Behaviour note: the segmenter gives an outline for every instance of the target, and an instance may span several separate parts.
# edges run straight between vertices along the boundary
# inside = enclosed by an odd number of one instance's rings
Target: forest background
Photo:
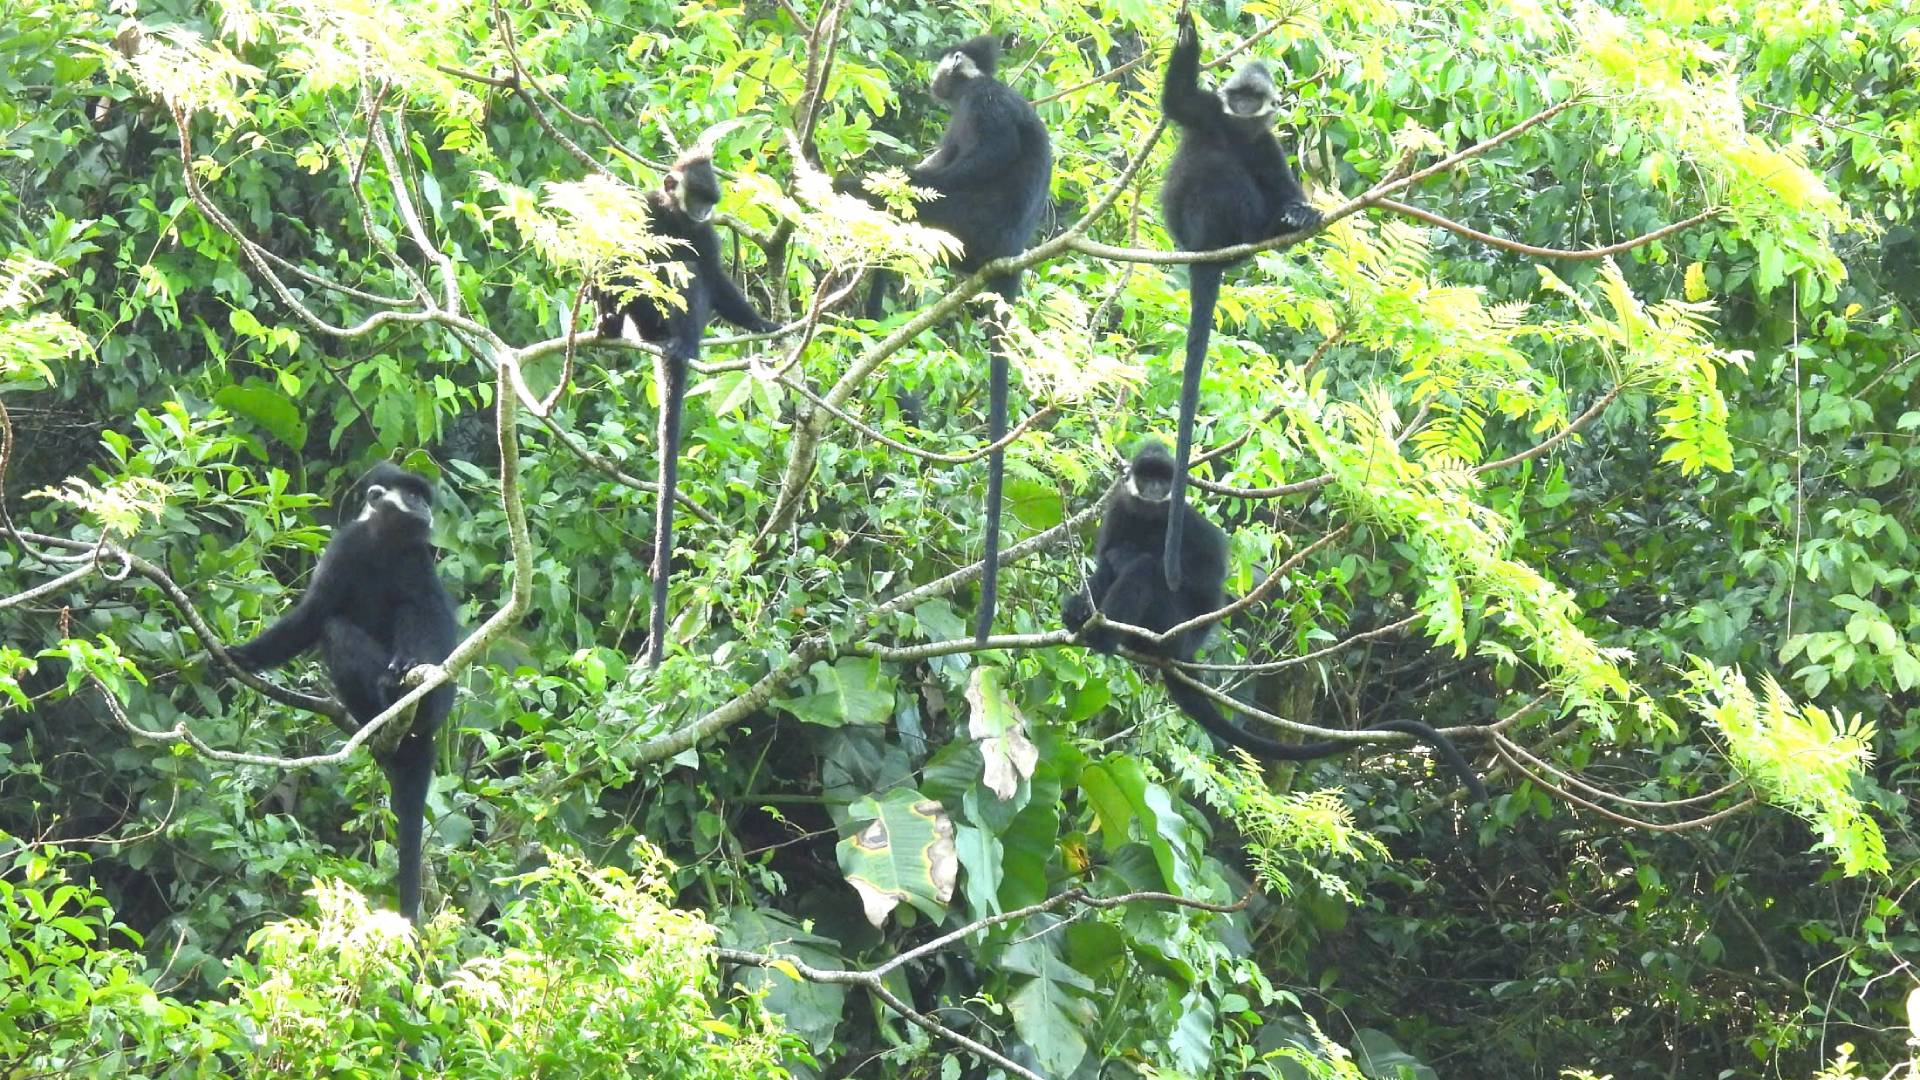
[[[1209,61],[1270,57],[1287,87],[1281,127],[1329,227],[1229,273],[1203,394],[1195,504],[1233,531],[1232,610],[1193,677],[1224,689],[1256,730],[1355,729],[1402,717],[1450,729],[1494,793],[1479,806],[1400,735],[1355,735],[1356,753],[1279,769],[1220,752],[1168,702],[1151,667],[1082,650],[1057,628],[1121,458],[1144,435],[1170,435],[1186,292],[1154,199],[1173,141],[1155,104],[1175,11],[1170,3],[560,2],[0,3],[0,834],[0,1076],[250,1075],[1807,1077],[1904,1073],[1915,1037],[1913,755],[1920,742],[1920,625],[1912,529],[1919,478],[1920,14],[1899,0],[1335,1],[1196,4]],[[474,636],[446,667],[459,689],[428,811],[429,921],[417,938],[392,914],[385,785],[311,664],[243,680],[207,648],[245,640],[298,594],[351,478],[388,457],[439,483],[441,569]],[[831,194],[825,174],[914,162],[944,122],[924,83],[940,46],[990,27],[1010,43],[1000,75],[1035,103],[1055,142],[1054,204],[1011,317],[1016,390],[999,639],[966,640],[979,558],[986,356],[980,283],[940,269],[936,239]],[[689,404],[667,663],[645,668],[655,357],[637,343],[584,343],[583,286],[644,246],[633,208],[677,149],[716,132],[728,265],[783,335],[713,334]],[[857,314],[874,266],[907,278],[880,321]]]

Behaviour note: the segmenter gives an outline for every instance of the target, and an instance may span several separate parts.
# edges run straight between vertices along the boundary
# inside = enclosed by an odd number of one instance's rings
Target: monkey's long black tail
[[[432,736],[415,733],[404,737],[392,753],[382,764],[389,780],[391,807],[397,822],[396,846],[397,856],[396,880],[400,912],[411,922],[418,924],[422,887],[422,852],[425,805],[432,774],[434,752]]]
[[[1170,493],[1163,561],[1163,574],[1169,589],[1181,588],[1181,566],[1186,484],[1201,377],[1205,362],[1214,312],[1224,269],[1220,264],[1194,263],[1189,266],[1190,296],[1190,314],[1179,411],[1174,473]]]
[[[1350,741],[1332,740],[1285,744],[1247,731],[1227,720],[1209,696],[1169,674],[1163,679],[1170,698],[1186,713],[1210,733],[1225,742],[1271,760],[1298,761],[1312,760],[1354,749],[1356,744]],[[1367,730],[1398,731],[1426,741],[1466,787],[1474,801],[1487,801],[1488,792],[1464,757],[1447,737],[1428,725],[1413,720],[1394,720],[1381,723]]]
[[[975,627],[975,642],[984,643],[991,633],[996,609],[1004,474],[1004,447],[990,453],[986,503],[986,523],[980,598]],[[1000,348],[1000,336],[997,332],[991,345],[989,399],[989,443],[997,443],[1005,437],[1008,426],[1008,363]]]
[[[652,576],[652,599],[649,625],[648,666],[656,669],[663,660],[666,637],[669,572],[672,554],[673,526],[682,417],[688,370],[688,360],[669,356],[661,360],[661,371],[664,382],[657,440],[659,501],[656,514]]]

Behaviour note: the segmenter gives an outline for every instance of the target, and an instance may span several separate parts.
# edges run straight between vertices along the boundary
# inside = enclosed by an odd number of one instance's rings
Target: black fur
[[[1182,139],[1162,186],[1162,214],[1181,249],[1200,252],[1316,229],[1322,217],[1308,202],[1271,127],[1270,110],[1279,100],[1270,71],[1259,61],[1248,62],[1215,94],[1202,91],[1198,84],[1200,43],[1191,14],[1182,10],[1178,20],[1178,36],[1166,72],[1162,101],[1166,116],[1182,129]],[[1191,307],[1180,401],[1173,502],[1183,507],[1194,417],[1213,315],[1225,263],[1193,263],[1189,268]],[[1164,570],[1169,586],[1178,589],[1185,514],[1175,515],[1164,553]]]
[[[1113,654],[1123,645],[1148,654],[1181,661],[1193,660],[1210,635],[1212,623],[1158,643],[1108,626],[1083,629],[1096,609],[1107,619],[1159,633],[1225,605],[1228,535],[1190,506],[1179,506],[1189,538],[1178,588],[1168,586],[1162,563],[1176,462],[1163,444],[1149,441],[1137,451],[1129,469],[1127,484],[1103,517],[1096,541],[1096,567],[1088,588],[1069,595],[1062,606],[1062,622],[1092,649]],[[1272,760],[1308,761],[1355,748],[1352,742],[1329,740],[1288,744],[1250,733],[1230,722],[1206,694],[1168,674],[1162,679],[1172,701],[1216,738]],[[1373,729],[1404,732],[1429,742],[1477,800],[1486,800],[1486,790],[1449,739],[1424,723],[1403,720],[1381,723]]]
[[[953,234],[964,245],[954,267],[971,274],[990,261],[1024,252],[1047,209],[1052,166],[1049,136],[1030,103],[994,77],[1001,46],[995,37],[981,34],[944,51],[931,86],[932,94],[950,107],[950,120],[936,148],[921,163],[906,169],[913,185],[939,192],[939,198],[917,204],[917,221]],[[1005,452],[997,450],[989,458],[983,575],[974,636],[982,641],[991,633],[996,603]],[[999,442],[1007,433],[1008,368],[996,336],[989,371],[989,442]],[[1009,302],[1021,292],[1019,273],[996,275],[990,287]],[[869,298],[868,316],[876,318],[887,275],[880,276]],[[842,181],[843,191],[858,188]]]
[[[751,333],[765,333],[778,327],[760,315],[728,275],[721,260],[719,240],[708,218],[720,197],[717,177],[705,150],[695,150],[676,160],[660,189],[646,195],[650,231],[679,242],[668,257],[684,265],[688,273],[680,294],[685,306],[677,307],[642,294],[625,299],[613,292],[596,292],[600,337],[619,337],[625,319],[631,318],[642,340],[661,344],[664,356],[657,444],[659,497],[654,541],[648,663],[657,668],[664,655],[669,572],[682,416],[690,364],[699,357],[705,326],[715,315]]]
[[[251,670],[278,667],[318,643],[338,697],[354,719],[364,725],[407,692],[401,680],[416,665],[443,662],[457,643],[455,608],[437,575],[430,535],[432,487],[424,478],[384,461],[374,466],[356,485],[348,516],[337,526],[306,591],[294,607],[254,639],[229,651],[238,664]],[[424,809],[435,761],[434,734],[450,712],[455,688],[443,683],[418,702],[410,728],[380,762],[388,777],[397,827],[399,909],[409,920],[419,920]]]

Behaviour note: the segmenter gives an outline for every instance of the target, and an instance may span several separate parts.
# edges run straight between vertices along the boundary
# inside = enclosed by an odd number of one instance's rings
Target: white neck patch
[[[979,77],[982,73],[974,60],[965,53],[956,51],[948,54],[942,58],[935,75],[955,75],[968,79]]]

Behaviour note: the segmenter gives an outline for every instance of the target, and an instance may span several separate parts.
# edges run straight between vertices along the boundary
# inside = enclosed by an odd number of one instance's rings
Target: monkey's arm
[[[699,263],[698,272],[708,281],[713,311],[722,318],[738,327],[753,333],[764,333],[778,326],[761,316],[727,273],[719,253],[717,238],[709,228],[697,246]]]
[[[1163,85],[1162,106],[1168,118],[1183,126],[1207,126],[1221,119],[1223,114],[1222,106],[1216,97],[1201,90],[1198,83],[1200,44],[1191,14],[1183,11],[1179,17],[1176,43],[1170,55]]]
[[[458,638],[458,629],[450,601],[436,583],[434,588],[397,609],[394,614],[392,667],[396,678],[403,676],[413,667],[423,664],[439,664],[450,654]]]
[[[937,149],[927,163],[907,170],[914,185],[935,189],[946,194],[1000,180],[1006,166],[1020,154],[1017,119],[1004,104],[984,103],[955,116],[950,127],[965,132],[969,137]]]
[[[1062,621],[1070,631],[1078,633],[1083,625],[1091,618],[1095,608],[1095,597],[1103,596],[1108,592],[1118,575],[1115,556],[1110,552],[1096,555],[1096,567],[1087,587],[1068,595],[1062,606]]]
[[[292,609],[252,640],[229,651],[237,663],[251,671],[277,667],[313,646],[319,640],[326,618],[337,608],[337,599],[346,587],[339,561],[330,550],[322,556],[309,587]]]

